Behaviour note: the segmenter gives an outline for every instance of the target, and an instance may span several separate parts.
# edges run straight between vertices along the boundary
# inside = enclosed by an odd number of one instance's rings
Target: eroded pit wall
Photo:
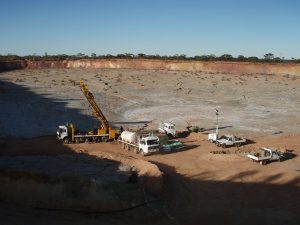
[[[0,61],[0,72],[3,71],[15,70],[20,69],[24,69],[28,66],[27,65],[26,61]]]
[[[92,68],[115,69],[148,69],[161,70],[194,71],[214,72],[225,73],[236,73],[243,74],[241,73],[254,74],[279,74],[283,75],[287,74],[292,75],[300,75],[300,64],[292,63],[261,63],[239,62],[223,62],[219,61],[213,62],[187,61],[161,60],[141,59],[84,59],[80,60],[49,61],[22,61],[0,62],[0,71],[16,69],[36,69],[59,68]]]

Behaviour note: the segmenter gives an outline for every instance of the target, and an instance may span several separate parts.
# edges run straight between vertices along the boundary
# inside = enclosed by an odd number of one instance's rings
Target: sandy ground
[[[163,192],[159,202],[124,212],[107,213],[76,213],[68,211],[52,210],[44,210],[13,205],[5,203],[0,203],[0,219],[8,224],[89,224],[197,224],[201,223],[210,224],[298,224],[300,219],[300,204],[299,200],[300,192],[300,160],[298,156],[300,152],[299,135],[273,135],[257,138],[256,142],[239,148],[227,148],[231,154],[221,155],[214,155],[209,152],[219,148],[205,140],[207,135],[193,133],[187,137],[179,140],[185,144],[185,148],[174,152],[157,154],[145,157],[122,149],[118,143],[80,144],[73,144],[65,146],[61,152],[55,151],[60,145],[56,141],[54,136],[20,140],[13,142],[6,141],[7,145],[1,152],[4,156],[10,155],[63,154],[70,152],[75,152],[89,154],[93,156],[113,155],[125,159],[143,159],[157,165],[164,174]],[[264,166],[251,162],[244,157],[245,153],[270,143],[272,147],[280,149],[285,142],[285,148],[291,151],[290,158],[282,162],[273,162]],[[40,147],[33,150],[25,147],[30,143],[39,143]],[[151,184],[155,186],[155,181]]]
[[[52,152],[59,154],[64,151],[79,152],[93,155],[104,154],[116,154],[122,157],[142,158],[132,152],[125,151],[116,143],[83,144],[63,146],[56,142],[55,137],[45,137],[30,139],[20,139],[15,137],[29,137],[54,134],[58,124],[73,121],[80,129],[90,128],[95,121],[90,118],[91,111],[77,84],[80,78],[84,79],[110,121],[115,122],[123,122],[127,126],[143,126],[146,121],[150,121],[148,129],[155,129],[161,120],[174,121],[179,129],[184,129],[188,122],[203,128],[208,131],[214,128],[216,119],[214,112],[215,107],[220,110],[220,125],[222,133],[236,133],[251,139],[253,143],[237,149],[233,148],[227,149],[233,154],[213,155],[209,151],[218,150],[216,146],[206,141],[206,134],[194,134],[182,139],[186,147],[179,151],[166,154],[157,154],[143,158],[155,164],[164,172],[164,188],[160,211],[164,214],[160,218],[145,216],[145,209],[140,208],[132,211],[113,214],[86,214],[70,212],[46,211],[1,203],[0,210],[0,219],[8,224],[173,224],[299,224],[300,206],[300,160],[298,156],[300,152],[299,138],[300,112],[299,106],[300,92],[300,76],[253,74],[209,74],[201,72],[176,72],[145,70],[62,69],[60,70],[24,70],[0,73],[0,135],[5,138],[1,140],[1,155],[48,154]],[[245,153],[256,149],[262,145],[291,151],[290,158],[282,163],[276,162],[263,166],[249,161],[244,157]]]

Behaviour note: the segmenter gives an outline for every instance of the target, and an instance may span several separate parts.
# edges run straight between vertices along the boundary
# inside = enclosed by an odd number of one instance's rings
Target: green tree
[[[246,57],[242,55],[238,55],[237,59],[240,61],[246,61]]]
[[[140,53],[136,56],[138,56],[138,58],[146,58],[148,56],[144,55],[146,54]]]
[[[219,59],[228,61],[233,59],[233,56],[229,54],[224,54],[220,56]]]
[[[247,60],[248,61],[252,62],[256,62],[259,61],[259,58],[255,56],[250,56],[252,57],[248,57]]]
[[[266,53],[264,56],[264,57],[266,60],[270,60],[274,59],[274,54],[272,53]]]

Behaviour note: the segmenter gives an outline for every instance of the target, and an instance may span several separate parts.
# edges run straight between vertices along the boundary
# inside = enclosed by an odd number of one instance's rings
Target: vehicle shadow
[[[153,122],[151,121],[111,121],[112,124],[117,125],[123,125],[138,124],[147,124]]]
[[[214,128],[202,128],[201,127],[200,132],[215,131],[216,129],[216,127],[212,127]],[[234,126],[231,125],[227,125],[229,126],[222,126],[218,128],[220,130],[228,128],[232,128]]]
[[[182,131],[178,133],[177,132],[177,137],[180,138],[184,138],[188,137],[191,133],[191,131],[187,130],[186,131]]]
[[[250,139],[246,139],[246,142],[243,144],[246,145],[255,144],[256,142],[255,141]]]
[[[294,150],[286,149],[284,153],[283,154],[284,157],[283,157],[282,161],[284,161],[292,159],[298,156],[297,155],[297,154],[294,153]]]

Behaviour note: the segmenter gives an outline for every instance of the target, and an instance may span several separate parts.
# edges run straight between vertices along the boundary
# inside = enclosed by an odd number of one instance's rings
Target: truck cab
[[[66,125],[61,125],[58,127],[57,134],[57,138],[58,140],[62,140],[65,144],[69,143],[71,140],[72,126]]]
[[[160,123],[158,128],[159,132],[167,134],[167,135],[172,137],[176,137],[176,128],[175,124],[174,124],[170,122],[162,122]]]
[[[139,142],[138,147],[140,152],[144,155],[147,155],[152,153],[160,151],[159,150],[159,138],[156,136],[141,136]]]

